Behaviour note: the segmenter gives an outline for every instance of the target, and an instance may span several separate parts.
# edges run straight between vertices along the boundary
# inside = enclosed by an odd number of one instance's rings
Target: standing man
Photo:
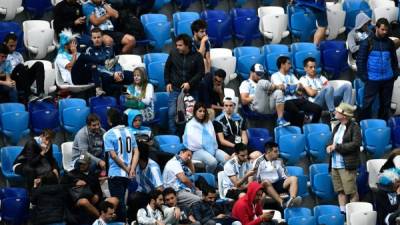
[[[352,88],[351,84],[344,84],[335,90],[330,84],[329,86],[328,80],[325,76],[321,75],[317,75],[316,70],[316,61],[313,57],[308,57],[303,61],[304,67],[305,72],[306,70],[306,75],[301,77],[300,81],[308,97],[309,101],[317,104],[322,107],[327,107],[329,111],[331,116],[331,120],[335,120],[335,101],[338,105],[342,101],[346,103],[351,104],[352,96]]]
[[[16,87],[16,82],[11,78],[12,68],[10,61],[6,60],[9,52],[7,46],[4,44],[0,44],[0,94],[3,95],[7,95],[8,99],[8,102],[18,102],[18,95]]]
[[[186,34],[182,34],[175,38],[176,49],[171,51],[165,65],[164,76],[166,87],[166,91],[169,92],[168,108],[169,108],[168,114],[169,120],[169,134],[176,134],[176,127],[175,120],[178,94],[179,95],[181,91],[189,92],[196,100],[198,95],[197,91],[197,87],[204,75],[204,63],[201,54],[192,50],[192,42],[190,37]]]
[[[380,104],[379,113],[379,118],[386,120],[390,117],[390,108],[394,82],[397,78],[399,74],[398,63],[396,52],[395,44],[388,36],[389,24],[388,20],[384,18],[377,19],[375,33],[370,35],[368,38],[361,42],[356,62],[357,66],[357,73],[361,80],[365,82],[364,101],[363,107],[360,111],[360,120],[371,118],[371,110],[372,104],[376,96],[379,95]]]
[[[71,162],[73,167],[81,154],[87,154],[91,158],[91,162],[90,169],[94,171],[98,167],[105,172],[106,168],[104,149],[103,137],[105,130],[101,127],[100,122],[100,118],[95,114],[89,114],[86,120],[86,126],[82,127],[75,136],[72,149],[72,153]]]
[[[206,32],[207,27],[207,23],[203,20],[202,19],[198,19],[192,23],[191,28],[193,36],[193,48],[203,56],[205,69],[205,73],[209,73],[211,70],[211,65],[210,52],[211,44],[210,44],[208,36]]]
[[[109,182],[109,188],[111,196],[116,196],[119,200],[119,205],[117,211],[117,221],[122,222],[126,221],[125,193],[129,183],[135,176],[136,167],[138,163],[139,155],[139,151],[136,143],[134,134],[131,129],[125,126],[123,120],[121,113],[117,110],[112,108],[107,111],[107,116],[109,124],[112,128],[104,134],[103,138],[104,140],[105,152],[109,153],[109,165],[108,176],[110,177]]]
[[[336,109],[335,116],[340,123],[335,126],[332,133],[332,137],[326,149],[327,153],[330,154],[330,169],[334,190],[338,195],[338,200],[341,211],[345,213],[345,206],[347,202],[347,197],[350,196],[350,202],[358,201],[357,184],[357,169],[360,163],[360,156],[359,158],[360,147],[362,143],[360,127],[356,122],[352,120],[354,115],[355,107],[345,103],[341,103]]]
[[[261,114],[270,114],[276,112],[278,117],[277,120],[277,126],[287,126],[291,124],[285,120],[283,116],[284,112],[284,104],[285,100],[284,95],[279,85],[273,85],[270,81],[266,80],[264,76],[266,75],[264,68],[261,64],[257,63],[251,67],[250,72],[249,79],[242,82],[239,88],[240,96],[241,101],[243,106],[249,106],[251,110]]]

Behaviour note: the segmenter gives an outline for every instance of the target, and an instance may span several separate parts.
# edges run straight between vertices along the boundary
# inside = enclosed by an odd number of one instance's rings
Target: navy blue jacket
[[[399,70],[398,69],[398,62],[396,54],[396,49],[393,41],[389,37],[379,38],[373,33],[371,36],[361,42],[356,62],[357,66],[357,73],[360,79],[364,81],[368,80],[377,81],[388,80],[397,78]]]

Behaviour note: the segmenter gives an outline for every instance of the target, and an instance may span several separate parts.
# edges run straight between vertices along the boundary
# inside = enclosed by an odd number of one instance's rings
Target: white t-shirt
[[[226,176],[223,176],[222,187],[223,185],[223,190],[224,194],[226,194],[228,190],[233,188],[235,186],[232,182],[229,177],[234,176],[238,179],[239,179],[243,178],[248,171],[251,170],[252,165],[248,162],[245,162],[240,165],[237,160],[237,157],[234,157],[226,162],[224,165],[224,172]]]
[[[284,85],[286,89],[287,84],[288,85],[296,85],[300,82],[294,74],[289,74],[285,75],[278,71],[277,73],[272,74],[271,79],[272,84],[277,85],[285,84]],[[297,97],[298,96],[292,95],[285,95],[285,100],[296,99]]]
[[[282,161],[278,159],[276,160],[270,161],[266,160],[265,155],[261,155],[254,163],[254,164],[253,168],[257,169],[256,174],[256,179],[259,181],[263,181],[268,180],[269,182],[274,183],[282,179],[286,179],[287,175],[284,167]]]
[[[171,187],[176,191],[178,191],[185,188],[182,185],[184,184],[180,182],[176,175],[180,173],[184,173],[181,163],[177,160],[176,156],[173,157],[173,158],[169,160],[165,166],[163,173],[163,177],[164,185],[165,188],[170,187]]]
[[[71,72],[66,69],[66,65],[71,62],[70,61],[67,57],[66,55],[62,54],[58,54],[55,60],[55,67],[56,65],[58,69],[64,82],[69,84],[73,85],[71,74]]]
[[[313,78],[311,78],[308,74],[306,75],[301,77],[300,79],[300,83],[305,87],[309,87],[313,89],[318,91],[318,93],[322,90],[324,86],[328,84],[328,80],[323,76],[316,76]],[[314,102],[315,96],[313,97],[308,97],[308,100],[312,102]]]

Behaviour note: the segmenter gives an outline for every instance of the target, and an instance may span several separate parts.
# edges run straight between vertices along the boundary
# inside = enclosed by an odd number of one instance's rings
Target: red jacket
[[[254,206],[253,202],[256,196],[257,191],[263,188],[262,187],[258,182],[252,182],[248,185],[247,194],[238,200],[237,200],[233,207],[232,212],[232,216],[237,219],[243,224],[241,225],[257,225],[261,224],[262,220],[259,216],[263,214],[262,210],[262,206],[259,202],[255,205]]]

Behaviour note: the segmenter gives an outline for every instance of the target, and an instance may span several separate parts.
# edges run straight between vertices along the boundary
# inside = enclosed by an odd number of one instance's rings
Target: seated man
[[[226,177],[224,176],[222,183],[224,193],[226,198],[230,198],[236,200],[240,198],[246,192],[247,186],[252,177],[255,173],[255,171],[251,169],[251,165],[248,161],[248,152],[246,146],[243,144],[237,144],[235,147],[235,155],[229,160],[224,164],[224,170]]]
[[[6,95],[8,98],[8,102],[18,102],[18,95],[16,87],[16,82],[11,78],[12,68],[11,63],[7,58],[9,52],[7,46],[3,44],[0,44],[0,91],[1,95]]]
[[[136,168],[136,182],[138,186],[135,193],[130,193],[128,197],[128,220],[132,221],[136,220],[136,215],[139,209],[145,207],[149,199],[149,193],[154,190],[163,190],[163,182],[159,165],[156,162],[149,158],[149,149],[148,145],[144,142],[139,141],[138,144],[139,154],[139,158],[138,165]]]
[[[75,136],[72,149],[72,153],[71,162],[73,166],[79,158],[79,156],[83,154],[87,154],[91,158],[91,162],[90,169],[94,171],[98,167],[105,172],[106,168],[104,148],[103,137],[105,130],[101,126],[100,122],[100,118],[95,114],[89,114],[86,120],[86,125],[79,130]]]
[[[360,42],[368,38],[368,36],[373,32],[369,29],[369,25],[371,21],[371,18],[362,11],[356,16],[355,25],[355,27],[348,33],[347,40],[347,46],[349,50],[349,53],[352,54],[352,58],[355,59],[357,58],[357,54],[360,46]]]
[[[271,84],[268,80],[264,79],[265,74],[265,70],[261,64],[256,63],[251,67],[250,72],[249,79],[242,82],[239,88],[241,102],[243,106],[250,106],[251,110],[261,114],[268,114],[275,113],[275,108],[278,117],[277,120],[277,126],[286,126],[291,124],[283,119],[284,109],[284,96],[282,91],[278,85]]]
[[[105,201],[104,201],[99,204],[100,217],[91,225],[105,225],[109,223],[113,220],[115,213],[115,206],[109,202]]]
[[[162,206],[164,202],[163,199],[163,195],[162,191],[158,190],[154,190],[149,193],[149,198],[147,206],[144,207],[140,209],[137,213],[137,223],[140,225],[162,225],[171,224],[171,222],[169,222],[174,220],[174,215],[170,214],[169,217],[165,217],[165,216],[162,211]]]
[[[270,141],[265,144],[265,154],[256,160],[254,164],[254,170],[256,173],[255,177],[257,181],[261,182],[264,189],[268,194],[284,208],[290,207],[297,206],[301,204],[302,198],[297,195],[298,188],[297,177],[293,176],[288,176],[285,171],[284,165],[280,159],[278,159],[279,154],[278,145],[275,143]],[[279,194],[287,192],[288,190],[290,197],[285,203]]]
[[[305,91],[308,96],[308,100],[317,104],[322,107],[327,107],[330,113],[331,120],[335,120],[335,103],[338,104],[342,101],[346,103],[351,104],[352,96],[352,88],[351,84],[345,84],[335,90],[333,87],[328,84],[328,79],[321,75],[316,75],[316,62],[314,58],[309,57],[304,60],[304,68],[306,72],[306,75],[300,78],[300,82]]]
[[[45,96],[44,85],[45,74],[44,67],[43,63],[39,61],[34,63],[31,67],[25,66],[23,57],[16,49],[18,42],[17,37],[15,33],[11,32],[4,37],[4,44],[8,47],[9,53],[7,59],[11,64],[12,70],[11,77],[16,83],[16,87],[18,91],[23,91],[25,100],[33,101],[38,100],[42,100],[50,98],[49,96]],[[31,86],[36,81],[37,93],[33,94],[32,95]]]
[[[215,118],[215,115],[219,115],[223,110],[224,88],[224,82],[226,75],[226,71],[219,69],[214,72],[214,76],[212,73],[207,73],[201,82],[200,90],[203,90],[199,94],[199,102],[203,102],[206,106],[209,113],[211,119]],[[212,114],[209,112],[212,111]]]
[[[93,28],[91,31],[92,46],[88,47],[85,54],[101,63],[98,63],[91,66],[96,68],[92,73],[99,73],[93,77],[97,79],[101,79],[101,85],[104,91],[109,95],[114,95],[118,96],[121,94],[121,90],[124,85],[132,84],[133,80],[132,72],[127,71],[123,71],[122,68],[118,62],[118,57],[114,58],[114,50],[110,47],[103,45],[102,32],[99,28]],[[100,80],[96,80],[95,83],[100,83]]]
[[[244,119],[238,114],[234,112],[235,104],[231,97],[225,97],[223,101],[223,105],[224,109],[222,113],[214,119],[213,123],[219,146],[219,148],[231,156],[234,153],[236,144],[242,143],[246,145],[248,143],[247,128],[246,120]],[[262,153],[255,151],[250,154],[250,159],[253,160],[259,157]]]
[[[203,200],[193,204],[192,209],[194,218],[198,221],[203,225],[214,225],[218,224],[225,225],[242,225],[230,216],[230,212],[228,212],[224,204],[215,205],[215,202],[217,197],[216,190],[212,188],[206,188],[203,192]]]
[[[190,179],[195,170],[194,171],[194,166],[191,160],[192,156],[192,152],[188,149],[182,149],[178,154],[168,161],[164,169],[163,174],[164,187],[166,188],[171,187],[177,192],[178,206],[183,207],[190,207],[192,204],[201,200],[200,195],[201,192],[196,188],[194,184]]]
[[[106,3],[102,0],[92,0],[88,2],[94,8],[90,15],[89,20],[92,26],[91,28],[98,27],[103,32],[103,36],[104,44],[109,47],[113,47],[113,42],[116,46],[117,52],[121,52],[123,54],[131,54],[136,42],[134,37],[132,35],[126,34],[116,31],[114,25],[110,19],[118,19],[119,15],[118,11],[114,9],[110,5]]]
[[[81,213],[79,209],[83,209],[86,214],[84,219],[81,215],[79,220],[81,224],[86,223],[82,221],[91,222],[100,216],[100,214],[96,206],[102,198],[102,192],[98,178],[98,175],[90,171],[89,168],[91,160],[87,154],[81,154],[77,162],[77,168],[74,169],[65,174],[61,181],[67,188],[69,194],[70,200],[72,205],[70,206],[77,215]],[[111,197],[106,199],[116,207],[118,204],[118,199],[114,197]]]
[[[321,115],[322,108],[318,105],[311,102],[305,99],[304,94],[304,89],[302,85],[296,77],[296,76],[290,73],[291,64],[290,59],[286,56],[280,56],[277,60],[277,66],[279,69],[279,71],[271,75],[271,80],[272,84],[278,86],[280,90],[284,92],[285,100],[284,109],[288,114],[289,120],[292,125],[302,127],[304,122],[304,115],[300,112],[303,111],[308,118],[312,118],[311,121],[313,123],[318,123]]]
[[[187,207],[178,207],[177,202],[177,198],[175,190],[172,188],[165,188],[163,192],[164,201],[165,205],[161,208],[163,208],[163,212],[166,217],[169,217],[169,214],[173,214],[175,216],[176,220],[171,222],[172,225],[185,224],[197,225],[201,225],[200,222],[196,221],[192,214],[191,213],[191,209]]]

